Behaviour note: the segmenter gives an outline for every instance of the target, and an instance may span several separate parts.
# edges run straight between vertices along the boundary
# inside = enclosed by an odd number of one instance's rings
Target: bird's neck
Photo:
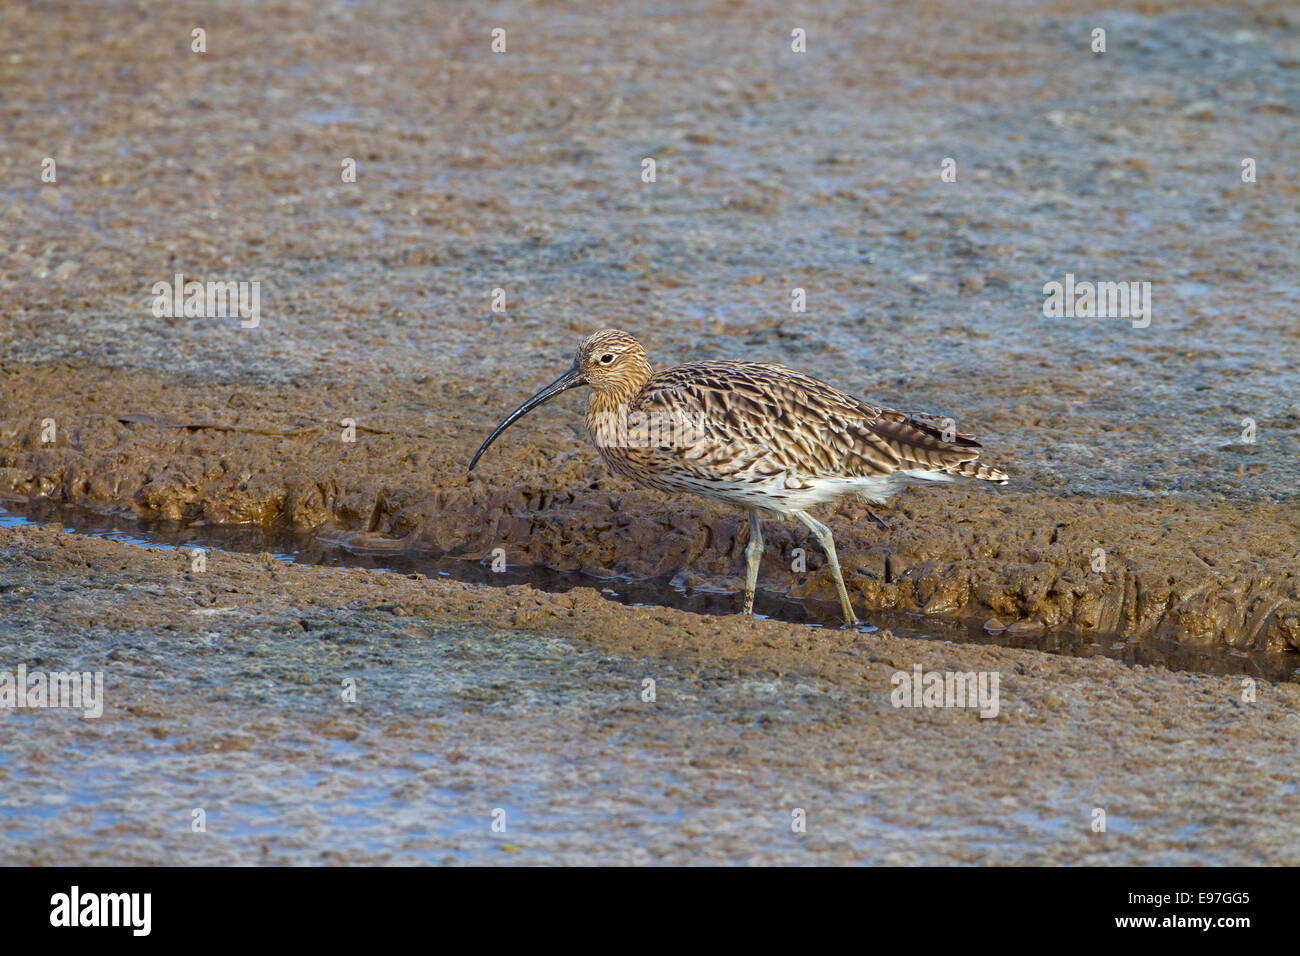
[[[635,401],[654,373],[648,362],[642,361],[632,374],[625,375],[601,388],[593,388],[589,395],[586,418],[589,431],[595,436],[598,426],[608,429],[611,422],[624,420],[629,406],[635,406]]]
[[[633,403],[653,374],[653,369],[648,362],[642,359],[631,369],[612,382],[604,383],[602,387],[592,389],[588,407],[603,411],[612,411]]]

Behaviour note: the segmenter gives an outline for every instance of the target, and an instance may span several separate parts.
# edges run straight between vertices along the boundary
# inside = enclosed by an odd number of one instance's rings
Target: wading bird
[[[669,492],[689,492],[747,509],[749,517],[744,613],[751,616],[762,547],[760,513],[797,518],[817,537],[828,558],[847,625],[858,624],[843,580],[830,530],[806,512],[809,507],[852,493],[879,504],[915,480],[951,481],[954,476],[1005,484],[1008,476],[998,469],[975,463],[982,447],[972,437],[939,427],[943,418],[905,413],[867,403],[829,384],[776,364],[695,362],[656,372],[639,342],[625,331],[601,330],[582,340],[569,370],[518,407],[491,432],[469,464],[470,471],[497,437],[523,415],[571,387],[591,386],[586,415],[588,431],[611,470],[648,487]]]

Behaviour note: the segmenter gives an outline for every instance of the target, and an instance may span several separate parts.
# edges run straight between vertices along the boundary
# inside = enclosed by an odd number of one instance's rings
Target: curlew
[[[583,384],[592,387],[585,416],[588,431],[610,469],[647,487],[674,493],[688,492],[747,509],[749,519],[744,613],[751,616],[762,547],[760,514],[798,519],[819,540],[834,578],[846,625],[858,624],[838,562],[831,531],[807,512],[809,508],[852,493],[877,504],[913,482],[961,477],[1004,484],[1008,476],[998,469],[976,463],[982,447],[974,438],[939,426],[947,421],[936,416],[904,413],[868,403],[822,381],[778,365],[711,361],[687,364],[655,372],[641,343],[624,331],[603,329],[582,340],[569,369],[507,416],[485,440],[468,466],[471,471],[489,446],[516,420],[560,393]]]

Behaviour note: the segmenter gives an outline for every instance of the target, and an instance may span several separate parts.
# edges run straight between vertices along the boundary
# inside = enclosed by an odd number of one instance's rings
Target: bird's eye
[[[605,353],[607,354],[602,355],[600,359],[601,364],[605,364],[608,365],[614,361],[614,355],[610,353]]]

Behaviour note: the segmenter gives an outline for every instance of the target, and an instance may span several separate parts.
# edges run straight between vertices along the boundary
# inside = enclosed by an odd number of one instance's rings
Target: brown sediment
[[[829,513],[856,602],[883,608],[1245,648],[1294,648],[1300,641],[1295,464],[1300,457],[1300,328],[1294,320],[1296,187],[1284,164],[1297,130],[1291,7],[1264,1],[1245,11],[1153,4],[1123,16],[1113,56],[1088,49],[1094,6],[1065,0],[1006,15],[947,0],[870,11],[830,0],[809,10],[809,51],[793,56],[782,4],[721,5],[656,14],[654,30],[590,4],[512,10],[510,54],[491,54],[483,21],[413,3],[319,17],[305,0],[233,6],[217,30],[260,39],[193,55],[172,20],[140,20],[111,7],[59,17],[17,7],[4,25],[30,39],[0,64],[10,148],[1,155],[7,248],[0,347],[0,493],[213,523],[283,523],[463,555],[504,547],[513,563],[735,585],[745,533],[740,516],[700,501],[672,501],[607,476],[584,441],[575,397],[536,413],[496,444],[471,479],[463,466],[498,416],[560,371],[580,336],[602,326],[626,326],[661,364],[701,358],[777,360],[885,405],[952,415],[1013,478],[1008,488],[923,489],[896,499],[884,532],[854,503]],[[1150,280],[1159,310],[1146,329],[1119,319],[1048,319],[1041,289],[1068,271],[1095,280]],[[153,315],[151,286],[180,273],[188,278],[263,282],[261,324]],[[783,594],[830,594],[819,552],[801,529],[769,522],[761,587]],[[1247,142],[1268,175],[1243,183],[1235,157]],[[939,181],[940,160],[958,160],[957,183]],[[658,157],[658,182],[640,181],[645,156]],[[808,574],[790,572],[794,547],[808,552]],[[57,160],[58,182],[40,180],[43,158]],[[791,312],[791,289],[807,292],[806,313]],[[344,158],[358,161],[356,183],[339,177]],[[506,292],[507,312],[490,311],[494,288]],[[57,439],[41,445],[44,420],[56,422]]]
[[[748,528],[740,511],[641,489],[606,473],[567,406],[535,418],[498,444],[471,476],[465,465],[508,397],[488,382],[475,383],[492,398],[471,398],[470,384],[460,378],[436,388],[396,382],[379,398],[358,387],[261,389],[253,403],[239,400],[240,390],[182,384],[136,373],[9,365],[2,374],[13,408],[41,408],[41,418],[7,418],[0,434],[0,495],[47,498],[86,507],[182,521],[273,524],[319,529],[333,540],[349,534],[352,546],[472,555],[504,548],[509,563],[632,577],[682,575],[694,585],[726,588],[737,582]],[[893,501],[886,531],[869,521],[865,506],[841,502],[829,518],[853,598],[864,608],[982,619],[993,615],[1016,626],[1062,627],[1137,638],[1164,637],[1195,644],[1264,649],[1300,648],[1300,515],[1290,506],[1265,502],[1234,504],[1162,498],[1092,498],[976,486],[912,489]],[[833,598],[833,584],[816,543],[793,524],[768,522],[760,588],[796,596]],[[56,421],[55,442],[41,444],[41,420]],[[345,441],[340,407],[355,423],[355,441]],[[807,572],[792,571],[795,548],[805,549]]]
[[[265,555],[212,552],[198,572],[189,553],[64,533],[59,527],[0,527],[0,639],[9,641],[6,668],[103,670],[106,682],[101,719],[0,709],[0,781],[19,806],[63,793],[70,799],[46,809],[35,841],[23,813],[0,814],[0,859],[7,863],[272,863],[493,862],[510,846],[523,862],[1156,863],[1297,863],[1295,802],[1277,798],[1296,787],[1294,744],[1300,685],[1194,674],[994,646],[964,645],[613,603],[588,587],[550,595],[525,586],[477,587],[436,577],[287,564]],[[894,697],[898,678],[922,672],[1000,674],[997,714],[986,720],[970,707],[900,708]],[[491,806],[527,807],[502,841],[485,835]],[[788,839],[790,805],[809,808],[808,839]],[[190,806],[206,807],[215,839],[190,835]],[[565,807],[598,799],[600,811],[575,823]],[[358,683],[358,703],[340,703],[341,684],[349,675]],[[646,677],[657,681],[657,703],[642,698]],[[593,783],[593,774],[617,783],[615,794]],[[60,763],[66,751],[95,769]],[[1094,829],[1101,809],[1111,832]]]
[[[1007,487],[924,488],[896,498],[881,530],[855,502],[826,511],[857,604],[979,622],[1008,643],[1045,629],[1173,638],[1193,647],[1294,649],[1300,642],[1295,464],[1300,458],[1300,325],[1296,325],[1295,4],[1142,3],[1132,12],[1071,0],[1005,8],[950,0],[812,3],[692,4],[621,17],[603,3],[529,4],[498,12],[401,0],[380,6],[234,2],[208,24],[209,53],[191,53],[188,15],[56,2],[5,9],[0,210],[0,494],[185,521],[299,526],[355,549],[484,555],[504,547],[510,562],[738,588],[746,533],[743,516],[699,500],[667,498],[608,476],[584,438],[577,396],[561,398],[512,429],[468,476],[467,460],[499,416],[564,369],[580,336],[605,326],[635,333],[658,365],[710,358],[780,362],[892,407],[952,416],[1013,479]],[[691,862],[1296,863],[1295,688],[997,647],[957,646],[616,604],[585,588],[558,595],[213,554],[206,575],[187,572],[183,556],[43,529],[0,527],[0,666],[103,666],[114,684],[103,723],[1,712],[0,789],[23,809],[64,800],[56,815],[0,814],[3,862],[437,862]],[[1004,718],[986,722],[962,710],[898,711],[885,702],[890,674],[915,665],[1003,672]],[[1069,273],[1094,281],[1150,281],[1152,322],[1046,317],[1043,286]],[[151,287],[180,273],[192,280],[262,281],[261,322],[154,315]],[[799,527],[768,521],[762,590],[831,597],[820,550]],[[212,803],[240,794],[274,821],[195,843],[179,793]],[[540,827],[485,848],[477,803],[503,794],[529,804]],[[353,672],[393,699],[340,707],[337,679]],[[794,843],[783,818],[807,794],[816,826]],[[662,678],[664,708],[642,707],[640,676]],[[1094,27],[1109,28],[1110,52],[1088,48]],[[496,25],[509,31],[508,55],[489,50]],[[1090,829],[1097,808],[1117,824],[1108,836]],[[807,53],[790,51],[792,27],[807,28]],[[658,160],[657,182],[640,181],[643,158]]]

